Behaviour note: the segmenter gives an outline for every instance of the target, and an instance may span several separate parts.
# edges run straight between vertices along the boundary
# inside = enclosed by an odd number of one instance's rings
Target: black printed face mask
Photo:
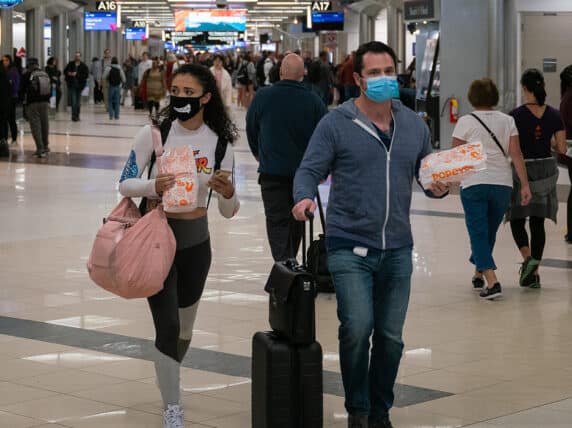
[[[170,107],[176,118],[183,122],[188,120],[194,117],[200,111],[202,107],[200,101],[200,97],[179,97],[171,95],[170,98]]]

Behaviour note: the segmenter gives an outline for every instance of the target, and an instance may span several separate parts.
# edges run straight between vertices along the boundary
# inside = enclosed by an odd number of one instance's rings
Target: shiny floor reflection
[[[29,159],[28,154],[34,148],[26,125],[18,145],[12,148],[15,162],[0,161],[0,331],[0,427],[161,427],[160,398],[154,382],[152,362],[140,357],[153,337],[152,322],[145,301],[123,301],[95,287],[88,279],[84,265],[101,218],[118,202],[117,181],[133,135],[147,119],[145,114],[125,110],[120,121],[108,126],[102,106],[84,108],[81,123],[71,123],[63,113],[52,123],[51,162]],[[468,242],[459,197],[453,195],[442,201],[429,200],[415,191],[411,218],[415,239],[413,287],[405,334],[406,347],[398,379],[398,397],[402,406],[391,413],[395,427],[569,427],[572,413],[572,320],[571,305],[572,248],[564,243],[565,204],[561,202],[557,226],[547,222],[546,265],[542,267],[543,289],[523,290],[517,284],[519,260],[508,226],[501,226],[495,254],[505,297],[497,302],[481,302],[471,289]],[[262,290],[272,262],[266,240],[263,210],[256,178],[256,166],[242,133],[237,146],[238,192],[242,200],[241,214],[231,221],[210,216],[214,261],[199,312],[192,346],[197,350],[183,373],[183,400],[190,427],[250,427],[250,387],[248,372],[252,333],[268,328],[266,296]],[[318,297],[317,312],[318,339],[323,346],[328,392],[339,388],[336,305],[333,296]],[[326,394],[324,414],[326,427],[346,427],[346,416],[340,394]],[[232,111],[244,130],[244,110]],[[94,338],[120,336],[125,340],[97,342]],[[447,395],[426,400],[423,396],[439,390]],[[32,329],[11,319],[38,322]],[[568,186],[568,176],[563,170],[558,183]],[[75,334],[60,336],[67,328]],[[82,158],[83,162],[57,161]]]

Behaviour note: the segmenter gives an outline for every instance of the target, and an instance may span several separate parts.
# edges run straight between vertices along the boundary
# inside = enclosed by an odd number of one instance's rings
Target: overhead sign
[[[312,1],[312,3],[311,8],[312,12],[317,11],[317,12],[324,11],[332,11],[332,3],[329,1]]]
[[[147,22],[144,20],[140,20],[136,21],[133,21],[132,27],[143,28],[145,28],[147,26]]]
[[[12,8],[23,2],[23,0],[0,0],[0,8]]]
[[[111,0],[112,1],[97,1],[96,4],[96,11],[116,11],[117,9],[117,4],[116,2]]]
[[[436,4],[435,0],[406,0],[403,5],[404,9],[404,21],[409,21],[439,20],[439,9],[438,4]]]

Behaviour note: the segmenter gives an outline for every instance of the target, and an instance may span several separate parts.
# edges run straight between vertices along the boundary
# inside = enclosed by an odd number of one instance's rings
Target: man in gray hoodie
[[[417,176],[422,158],[431,152],[430,131],[418,115],[400,103],[396,75],[396,55],[390,47],[380,42],[370,42],[361,46],[356,53],[354,65],[354,78],[361,91],[359,98],[348,101],[324,117],[315,130],[294,181],[294,218],[306,221],[306,210],[315,211],[314,199],[319,182],[331,173],[332,181],[327,214],[326,236],[328,264],[335,288],[338,307],[340,363],[345,392],[345,407],[349,414],[348,426],[352,428],[392,428],[388,413],[394,402],[393,389],[403,349],[402,332],[409,300],[412,269],[412,235],[409,221],[413,181]],[[425,192],[431,197],[444,197],[447,193],[447,186],[438,182]],[[370,362],[370,338],[373,333],[372,346]]]

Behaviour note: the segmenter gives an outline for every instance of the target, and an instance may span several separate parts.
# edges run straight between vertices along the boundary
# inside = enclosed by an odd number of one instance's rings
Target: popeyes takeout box
[[[184,147],[177,147],[165,150],[160,159],[159,169],[161,173],[170,174],[175,174],[175,185],[170,189],[164,192],[162,196],[162,201],[165,212],[177,213],[193,211],[197,207],[198,189],[199,184],[195,158],[192,147],[186,146]]]
[[[419,175],[420,181],[424,188],[428,188],[431,183],[440,182],[448,183],[459,182],[466,179],[476,173],[486,169],[486,155],[483,145],[479,142],[464,144],[455,148],[430,154],[422,159]]]

